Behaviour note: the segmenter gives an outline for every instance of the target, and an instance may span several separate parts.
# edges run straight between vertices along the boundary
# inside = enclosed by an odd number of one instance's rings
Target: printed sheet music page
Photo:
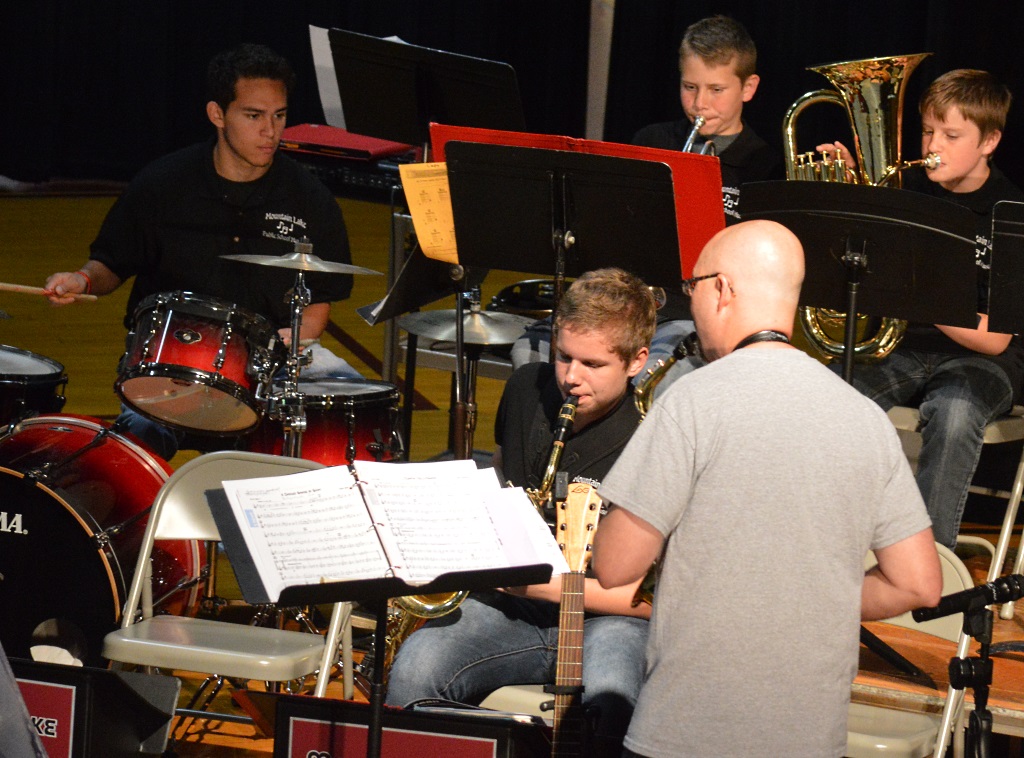
[[[344,465],[282,476],[224,482],[224,489],[268,597],[275,601],[285,587],[395,576],[412,585],[424,584],[445,573],[510,567],[542,563],[552,564],[556,574],[567,570],[561,553],[545,522],[521,489],[502,489],[493,469],[478,469],[472,460],[429,463],[380,463],[356,461],[357,482]]]

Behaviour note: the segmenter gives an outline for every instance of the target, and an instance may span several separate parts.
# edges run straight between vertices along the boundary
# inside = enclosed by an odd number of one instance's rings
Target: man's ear
[[[224,128],[225,120],[224,113],[219,104],[211,100],[206,104],[206,113],[211,123],[218,128]]]

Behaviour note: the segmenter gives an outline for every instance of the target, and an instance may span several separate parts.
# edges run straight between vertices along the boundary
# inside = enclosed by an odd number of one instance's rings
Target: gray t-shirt
[[[654,603],[645,681],[625,746],[648,756],[839,756],[846,748],[845,720],[851,684],[857,668],[863,560],[868,550],[887,546],[929,527],[927,513],[893,427],[880,409],[802,351],[743,348],[680,379],[657,401],[599,490],[602,497],[638,515],[668,537]]]

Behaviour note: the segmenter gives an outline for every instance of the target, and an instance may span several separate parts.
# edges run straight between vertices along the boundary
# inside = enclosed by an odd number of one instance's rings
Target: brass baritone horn
[[[834,63],[808,69],[825,76],[836,89],[808,92],[794,102],[784,118],[783,131],[787,179],[849,182],[900,187],[900,171],[914,165],[938,166],[938,156],[930,155],[922,160],[907,162],[901,160],[901,132],[905,81],[928,53]],[[818,162],[813,153],[797,154],[795,129],[798,116],[809,106],[819,102],[833,103],[845,107],[853,132],[853,153],[858,167],[846,166],[841,157],[824,154]],[[803,307],[799,311],[801,324],[809,340],[827,357],[843,356],[844,346],[842,335],[845,315],[831,310]],[[883,358],[893,351],[906,331],[906,321],[884,318],[876,335],[855,344],[854,355],[858,358]]]

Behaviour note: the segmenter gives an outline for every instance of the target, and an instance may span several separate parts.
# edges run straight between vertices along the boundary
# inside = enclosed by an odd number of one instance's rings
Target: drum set
[[[103,665],[99,653],[104,635],[118,624],[151,503],[173,469],[138,440],[100,419],[62,413],[68,378],[62,365],[46,357],[0,344],[0,609],[0,638],[7,654],[26,658],[41,650],[60,648],[87,665]],[[291,322],[290,340],[282,340],[266,318],[221,300],[185,292],[160,293],[144,299],[136,310],[115,386],[116,394],[135,411],[163,425],[194,434],[233,439],[230,444],[248,450],[310,458],[331,466],[358,460],[393,460],[405,456],[399,430],[399,392],[393,384],[357,378],[301,380],[310,357],[299,348],[302,312],[311,299],[303,277],[306,272],[372,273],[376,271],[319,259],[301,242],[291,256],[230,256],[247,262],[296,269],[296,282],[290,294]],[[207,559],[203,546],[191,541],[165,541],[155,554],[154,571],[160,592],[153,599],[160,612],[183,613],[196,605]]]

